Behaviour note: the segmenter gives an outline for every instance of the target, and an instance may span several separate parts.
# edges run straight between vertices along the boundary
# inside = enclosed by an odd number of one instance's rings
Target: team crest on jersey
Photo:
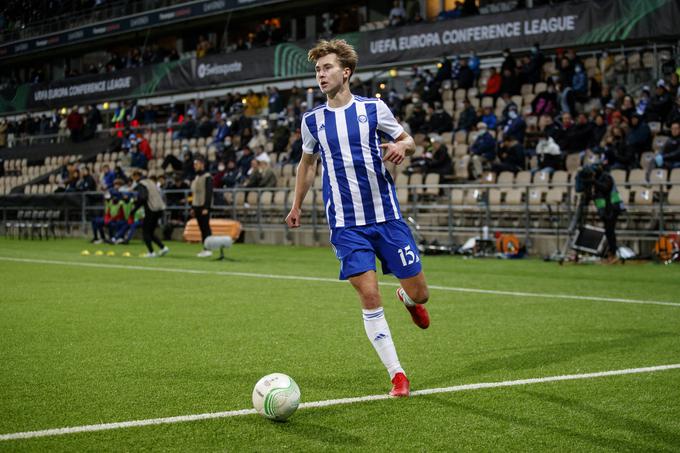
[[[325,129],[325,125],[323,123],[318,127],[318,131],[324,130]]]
[[[358,118],[359,122],[364,123],[368,122],[367,121],[367,119],[366,115],[362,115],[364,114],[358,116]]]

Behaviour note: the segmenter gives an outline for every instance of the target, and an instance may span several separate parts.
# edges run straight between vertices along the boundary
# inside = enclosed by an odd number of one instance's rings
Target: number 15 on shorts
[[[400,257],[403,267],[419,262],[420,262],[419,256],[412,250],[410,245],[408,245],[402,249],[398,249],[398,253]]]

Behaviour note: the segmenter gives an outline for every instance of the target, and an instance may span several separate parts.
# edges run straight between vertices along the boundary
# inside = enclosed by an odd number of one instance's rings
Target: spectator
[[[468,61],[468,65],[470,69],[473,73],[475,82],[479,79],[481,72],[481,62],[475,51],[471,51],[471,53]]]
[[[255,157],[251,149],[246,145],[244,148],[241,156],[238,160],[236,164],[239,170],[239,182],[243,181],[251,169],[252,165],[251,164]]]
[[[564,158],[563,157],[559,146],[549,134],[548,131],[543,131],[536,148],[536,153],[538,157],[538,167],[537,171],[552,173],[557,170],[562,170]]]
[[[537,95],[532,102],[532,113],[537,116],[546,115],[554,116],[558,110],[558,103],[557,96],[554,85],[551,80],[547,85],[546,89],[537,94]]]
[[[647,108],[647,120],[652,121],[665,122],[673,107],[671,94],[667,91],[665,82],[662,78],[657,83],[656,92],[652,97]]]
[[[481,117],[481,121],[486,124],[487,127],[492,130],[495,130],[498,121],[496,115],[491,107],[483,107],[483,113]]]
[[[504,135],[502,144],[499,149],[498,154],[498,161],[492,164],[492,171],[499,173],[505,171],[509,171],[515,173],[524,169],[525,165],[525,154],[524,149],[514,136],[510,135]]]
[[[147,169],[147,165],[148,163],[147,159],[145,155],[139,151],[136,144],[131,147],[129,154],[130,156],[130,167],[141,169]]]
[[[302,157],[302,143],[301,130],[296,128],[292,141],[288,155],[284,157],[284,163],[286,164],[297,165],[300,161]]]
[[[463,107],[462,111],[460,115],[458,124],[457,131],[470,131],[477,122],[477,114],[475,110],[471,105],[469,99],[465,98],[463,102]]]
[[[233,188],[237,187],[239,180],[239,170],[234,160],[230,160],[226,162],[226,167],[220,182],[220,187],[227,188]]]
[[[84,165],[81,170],[81,174],[80,179],[77,183],[76,190],[82,192],[93,192],[97,190],[97,184],[95,180],[90,173],[89,169]]]
[[[574,73],[572,77],[572,81],[571,86],[577,101],[582,102],[587,101],[588,97],[588,80],[587,75],[580,64],[574,67]]]
[[[512,96],[520,94],[520,89],[519,80],[513,71],[512,71],[507,68],[503,70],[501,81],[500,92],[502,95],[506,93]]]
[[[427,169],[427,173],[436,173],[440,175],[439,184],[443,183],[443,177],[453,173],[453,167],[451,157],[446,146],[442,141],[442,137],[438,135],[432,139],[432,146],[434,150],[431,161],[429,163]]]
[[[501,74],[504,74],[506,70],[510,71],[511,75],[515,75],[515,70],[516,72],[517,65],[516,61],[509,48],[503,49],[503,54],[504,60],[501,66]]]
[[[524,120],[515,108],[511,108],[508,112],[508,119],[503,126],[503,134],[504,138],[510,136],[514,138],[518,142],[523,144],[525,136],[526,128],[526,124]]]
[[[400,0],[396,0],[393,2],[393,6],[388,15],[388,22],[391,27],[404,25],[406,21],[406,12],[402,6]]]
[[[676,121],[671,126],[671,135],[660,151],[655,156],[655,162],[657,167],[669,169],[669,171],[673,169],[680,168],[680,122]]]
[[[252,188],[276,187],[276,176],[274,172],[270,167],[269,163],[264,155],[260,155],[255,159],[251,159],[251,168],[247,175],[246,179],[243,182],[243,187]]]
[[[626,146],[624,133],[622,128],[618,127],[613,127],[610,133],[605,139],[605,161],[608,169],[622,169],[628,171],[636,166],[634,156],[630,154],[631,148]]]
[[[487,81],[486,89],[484,92],[484,96],[490,96],[497,97],[502,93],[500,93],[502,81],[502,77],[497,71],[495,67],[490,68],[490,75]]]
[[[475,75],[472,70],[468,65],[468,61],[465,57],[460,60],[460,66],[457,79],[458,83],[458,88],[466,89],[466,90],[473,87],[475,79]]]
[[[479,132],[474,142],[469,149],[471,156],[473,177],[476,179],[480,177],[485,169],[489,169],[491,164],[496,158],[496,142],[489,132],[488,133],[486,123],[481,122],[476,125]]]
[[[651,150],[652,140],[652,136],[651,131],[647,123],[642,120],[641,116],[637,115],[634,115],[631,120],[630,127],[626,137],[626,145],[629,149],[629,153],[633,158],[635,163],[639,162],[642,153]]]
[[[649,104],[651,96],[651,91],[648,85],[642,88],[641,94],[635,109],[635,113],[644,117],[645,116],[647,107]]]
[[[138,149],[146,158],[149,161],[153,159],[153,152],[150,145],[148,140],[143,136],[140,131],[137,135],[137,141],[136,139]]]
[[[676,122],[680,122],[680,94],[676,99],[676,101],[669,115],[668,116],[668,121],[665,123],[670,126],[674,123]]]
[[[451,116],[442,108],[442,104],[439,102],[434,102],[434,110],[430,118],[429,122],[431,131],[440,134],[453,131],[453,120]]]
[[[71,111],[67,118],[67,126],[70,131],[71,136],[71,140],[75,143],[81,141],[82,137],[82,133],[84,122],[82,115],[78,111],[78,107],[74,106]]]

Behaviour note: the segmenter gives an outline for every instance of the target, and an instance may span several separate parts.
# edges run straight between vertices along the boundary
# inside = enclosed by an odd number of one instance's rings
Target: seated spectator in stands
[[[430,131],[440,134],[453,131],[453,120],[451,116],[442,108],[442,104],[439,102],[434,102],[434,110],[431,116],[429,121],[430,127]]]
[[[456,2],[453,9],[447,10],[443,9],[437,16],[437,20],[446,20],[458,18],[463,15],[463,2]]]
[[[504,135],[502,143],[498,150],[498,161],[494,162],[491,167],[492,171],[499,173],[505,171],[509,171],[515,173],[525,169],[525,154],[523,146],[511,135]]]
[[[276,114],[280,113],[284,108],[283,100],[277,88],[275,87],[269,87],[268,92],[268,110],[269,114],[275,113]]]
[[[671,81],[668,86],[668,90],[671,97],[675,97],[680,96],[680,75],[677,70],[671,74]]]
[[[562,83],[564,87],[571,87],[574,77],[575,69],[571,61],[565,56],[560,59],[558,71],[559,71],[559,78]]]
[[[165,197],[169,208],[174,207],[179,207],[187,205],[187,192],[190,188],[189,184],[185,181],[181,172],[174,172],[172,180],[168,181],[165,187]],[[185,214],[183,211],[174,209],[169,209],[171,219],[178,221],[185,221]]]
[[[538,93],[532,102],[532,113],[537,116],[546,115],[554,116],[558,111],[558,103],[557,96],[553,82],[550,80],[547,85],[545,90]]]
[[[139,151],[136,144],[131,147],[129,154],[130,156],[130,167],[142,169],[147,169],[148,161],[145,155]]]
[[[504,60],[501,66],[500,73],[503,74],[507,69],[514,75],[517,67],[517,63],[510,49],[507,48],[503,50],[503,54]]]
[[[469,152],[471,155],[473,177],[476,179],[480,177],[485,169],[489,169],[491,164],[496,158],[496,142],[492,135],[488,132],[486,123],[482,122],[477,124],[477,129],[479,132],[473,144],[469,148]]]
[[[659,79],[657,85],[655,94],[651,98],[647,110],[647,121],[652,121],[665,122],[672,109],[673,105],[672,97],[666,88],[666,84],[663,79]]]
[[[508,69],[504,69],[502,74],[500,92],[502,94],[506,93],[512,96],[520,94],[520,85],[518,77],[516,76],[514,72]]]
[[[640,97],[635,108],[635,113],[644,117],[646,113],[647,105],[648,107],[651,97],[651,91],[649,86],[643,86]]]
[[[189,139],[197,137],[197,126],[196,122],[192,116],[188,116],[181,125],[179,130],[176,130],[173,134],[173,140]]]
[[[647,123],[642,120],[641,116],[637,115],[634,115],[631,120],[629,130],[626,136],[626,146],[630,148],[629,153],[634,156],[635,162],[638,162],[642,154],[647,151],[651,151],[652,145],[652,133]]]
[[[153,157],[153,152],[150,145],[149,141],[145,138],[141,131],[137,135],[137,141],[136,139],[138,149],[146,158],[149,162]]]
[[[490,74],[487,80],[486,88],[483,94],[486,96],[498,97],[500,94],[502,79],[501,75],[497,71],[495,67],[491,67],[490,70]]]
[[[564,158],[562,154],[559,146],[550,135],[548,131],[543,131],[536,148],[536,154],[538,158],[538,168],[533,171],[534,173],[539,171],[546,172],[551,174],[555,171],[563,169]]]
[[[440,175],[440,183],[443,183],[443,177],[453,173],[453,167],[451,157],[445,144],[444,144],[441,136],[438,135],[433,137],[431,141],[433,151],[432,158],[428,164],[427,173],[436,173]]]
[[[227,122],[228,115],[224,113],[220,115],[220,119],[219,123],[217,127],[217,133],[211,143],[211,146],[214,146],[218,152],[222,152],[224,149],[224,144],[225,138],[231,134],[231,129]]]
[[[488,129],[495,130],[498,122],[496,115],[491,107],[484,107],[482,112],[481,119],[480,117],[481,122],[485,123]]]
[[[95,180],[86,166],[83,166],[80,172],[80,179],[77,183],[76,190],[82,192],[93,192],[97,190],[97,184]]]
[[[628,171],[636,166],[635,156],[630,153],[630,148],[626,146],[624,131],[621,127],[613,127],[610,132],[605,138],[604,148],[605,164],[608,169],[622,169]]]
[[[605,119],[604,115],[598,113],[595,117],[592,128],[592,134],[591,139],[587,146],[590,149],[595,149],[600,147],[603,140],[607,132],[608,126]]]
[[[636,113],[636,108],[633,99],[630,95],[624,96],[620,111],[623,117],[627,123],[631,122],[632,118]]]
[[[461,16],[464,17],[479,15],[480,13],[476,0],[463,0],[462,11]]]
[[[676,122],[680,122],[680,95],[678,95],[671,111],[669,115],[668,116],[668,120],[665,124],[671,126],[672,124]]]
[[[300,162],[302,155],[302,141],[301,132],[298,127],[293,135],[292,142],[290,146],[290,152],[285,156],[283,156],[283,164],[287,164],[296,165]]]
[[[457,88],[467,89],[466,90],[473,87],[476,78],[474,73],[470,67],[469,67],[467,58],[460,58],[460,67],[458,71],[457,80]]]
[[[560,112],[565,113],[563,112],[570,113],[572,116],[576,114],[576,97],[570,85],[564,84],[561,80],[556,85],[558,96],[558,100]]]
[[[508,119],[503,126],[503,133],[504,137],[511,136],[520,143],[523,143],[524,141],[526,129],[526,123],[522,117],[515,108],[508,109]]]
[[[579,153],[585,150],[590,139],[583,123],[578,129],[574,122],[571,114],[564,112],[561,117],[561,122],[555,125],[555,128],[553,129],[552,136],[562,151],[567,154]]]
[[[409,165],[405,168],[404,174],[409,175],[416,173],[418,174],[422,174],[426,173],[433,156],[432,149],[432,145],[430,141],[423,149],[421,153],[412,155],[410,158]]]
[[[226,162],[226,167],[221,180],[219,187],[224,188],[234,188],[238,186],[240,174],[239,170],[234,160],[230,160]]]
[[[107,190],[113,187],[113,183],[115,179],[115,174],[108,164],[103,164],[100,170],[100,174],[99,187],[104,190]]]
[[[197,133],[198,137],[203,138],[210,138],[215,125],[209,118],[207,115],[203,115],[200,119],[197,129]]]
[[[474,126],[477,122],[477,114],[475,109],[470,103],[469,99],[465,98],[463,102],[463,109],[460,115],[458,124],[457,131],[464,131],[469,132]]]
[[[115,189],[111,194],[111,198],[106,209],[104,219],[104,224],[108,229],[109,240],[104,241],[111,243],[116,233],[127,221],[125,218],[123,208],[122,194]]]
[[[579,63],[574,68],[574,73],[572,79],[571,86],[577,101],[584,102],[588,100],[588,80],[587,75],[583,68]]]
[[[78,184],[80,180],[80,172],[78,169],[74,169],[70,174],[68,180],[65,181],[65,187],[64,192],[74,192],[78,191]]]
[[[542,52],[541,52],[539,43],[534,43],[531,49],[528,66],[525,70],[526,78],[526,83],[535,84],[539,82],[544,78],[542,76],[543,72],[543,65],[545,62],[545,58]]]
[[[275,173],[271,168],[267,159],[262,153],[256,158],[251,161],[251,168],[242,184],[243,187],[250,188],[258,188],[275,187],[277,178]]]
[[[425,110],[424,110],[422,101],[418,100],[419,101],[414,102],[414,107],[412,112],[410,116],[407,121],[413,134],[420,133],[427,133],[426,114]]]
[[[243,149],[241,156],[236,163],[239,170],[239,183],[243,181],[246,177],[250,171],[252,167],[252,162],[255,157],[253,152],[250,147],[246,145]]]
[[[663,147],[655,156],[655,162],[657,167],[661,168],[665,168],[669,170],[680,168],[680,121],[676,121],[671,126],[671,135]]]
[[[474,81],[476,82],[479,78],[481,74],[481,62],[474,49],[470,54],[468,61],[468,65],[470,69],[474,75]]]
[[[74,106],[71,111],[67,118],[67,126],[69,130],[71,135],[71,139],[74,143],[82,141],[82,132],[84,125],[84,120],[82,116],[79,112],[77,106]]]

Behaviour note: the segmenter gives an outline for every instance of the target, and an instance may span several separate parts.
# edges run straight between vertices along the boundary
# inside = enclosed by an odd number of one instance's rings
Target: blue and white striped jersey
[[[390,140],[395,140],[402,134],[403,130],[384,102],[379,99],[354,96],[348,104],[339,108],[330,108],[325,104],[305,113],[302,123],[303,152],[310,154],[320,152],[323,169],[323,198],[329,226],[333,228],[368,225],[401,218],[394,182],[383,164],[379,137],[383,136]]]

